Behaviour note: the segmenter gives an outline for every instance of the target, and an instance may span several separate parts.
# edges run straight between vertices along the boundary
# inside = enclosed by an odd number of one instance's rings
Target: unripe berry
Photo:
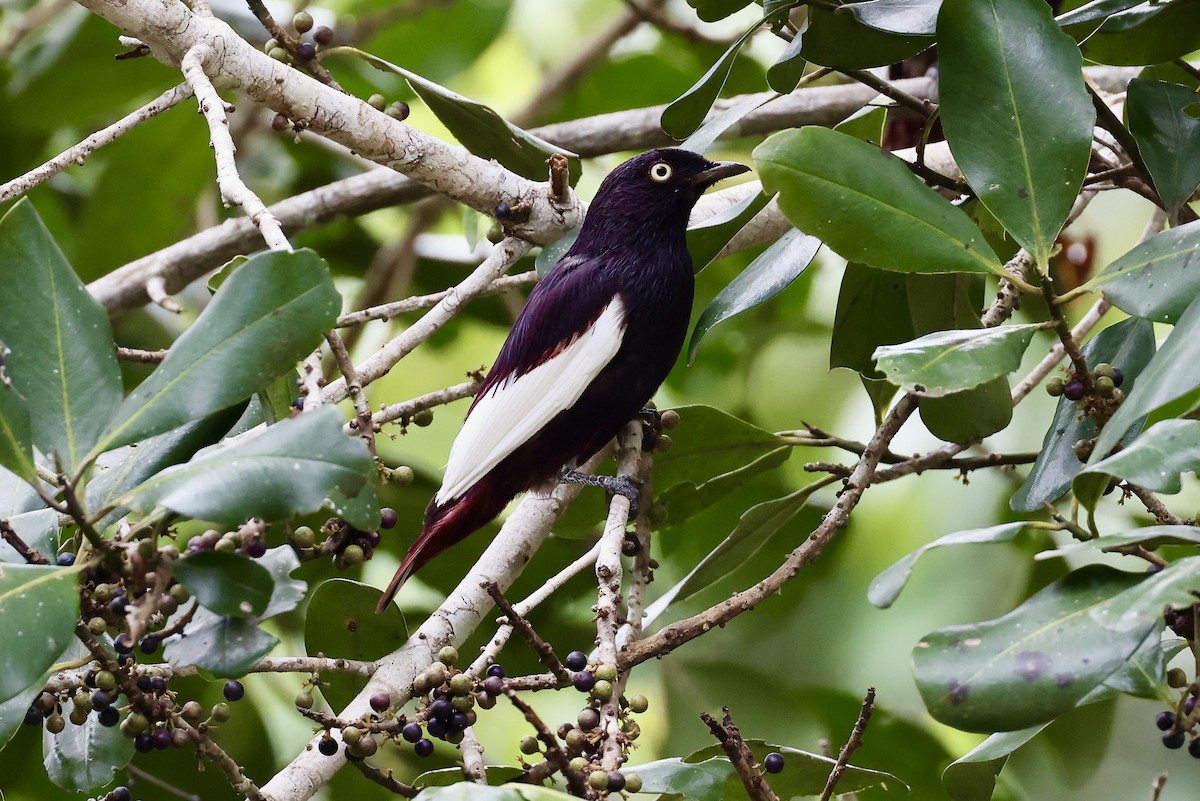
[[[601,680],[611,682],[615,681],[617,677],[617,673],[616,666],[611,664],[603,664],[598,666],[594,671],[594,675],[597,680]]]
[[[648,700],[643,695],[635,695],[628,699],[628,706],[631,712],[639,714],[646,712],[648,708]]]
[[[78,706],[73,706],[69,716],[69,719],[72,724],[77,726],[84,725],[86,722],[89,714],[88,709]]]
[[[669,409],[662,412],[660,416],[660,421],[661,427],[665,430],[673,430],[679,427],[681,420],[680,416],[677,411]]]
[[[389,480],[393,483],[399,486],[404,486],[411,485],[415,478],[415,474],[411,467],[402,465],[392,470],[389,476]]]
[[[311,548],[315,543],[315,532],[310,526],[299,526],[292,532],[291,539],[292,543],[301,548]]]
[[[269,57],[280,62],[287,62],[289,58],[288,52],[285,48],[277,46],[268,52]]]
[[[643,785],[641,777],[637,774],[630,773],[625,775],[625,791],[632,794],[641,792]]]
[[[362,547],[356,544],[352,543],[345,548],[340,555],[342,560],[346,566],[351,567],[361,564],[365,559],[365,553]]]
[[[590,773],[587,780],[588,785],[592,788],[598,791],[606,790],[609,785],[609,775],[607,771],[601,770],[595,770]]]
[[[386,106],[386,99],[382,94],[374,93],[365,101],[373,108],[379,111],[383,111]]]
[[[520,740],[519,745],[520,752],[527,755],[531,755],[539,752],[539,743],[536,737],[531,735],[527,735]]]
[[[437,656],[438,662],[448,667],[453,666],[458,659],[459,655],[457,650],[452,646],[447,645],[440,649]]]
[[[451,678],[449,683],[451,691],[456,695],[461,696],[466,696],[473,690],[474,683],[470,676],[464,673],[460,673],[455,675]]]
[[[210,718],[217,723],[222,723],[228,721],[231,716],[231,709],[226,703],[222,702],[214,705],[210,713]]]
[[[1114,371],[1111,365],[1107,363],[1098,363],[1092,370],[1093,376],[1098,377],[1105,377],[1112,378],[1114,374]]]
[[[424,409],[415,413],[412,418],[412,422],[419,427],[424,427],[428,426],[433,422],[434,416],[433,411],[429,409]]]
[[[575,773],[581,773],[589,767],[590,763],[585,757],[573,757],[568,764],[568,768]]]
[[[116,679],[114,674],[107,670],[103,670],[96,674],[95,682],[96,686],[100,689],[110,692],[116,687]]]
[[[342,738],[345,743],[351,746],[357,745],[363,737],[363,732],[358,727],[348,726],[342,730]]]
[[[607,701],[612,697],[613,687],[610,681],[597,680],[591,691],[591,696],[602,701]]]
[[[1186,672],[1180,668],[1171,668],[1167,673],[1167,680],[1168,686],[1178,689],[1188,685],[1188,680]]]
[[[274,38],[270,38],[265,44],[262,51],[269,54],[273,49],[280,47],[280,43]]]
[[[195,700],[186,702],[181,710],[181,714],[185,721],[193,725],[200,721],[203,716],[203,707]]]
[[[303,34],[313,29],[314,21],[312,15],[305,11],[300,11],[294,15],[292,22],[293,26],[298,33]]]
[[[107,629],[107,622],[102,618],[97,616],[90,619],[87,625],[89,632],[96,636],[103,634]]]
[[[1066,382],[1062,377],[1054,377],[1047,382],[1046,386],[1046,390],[1049,395],[1053,397],[1058,397],[1063,395]]]
[[[386,108],[384,113],[391,117],[400,121],[406,120],[410,113],[410,107],[406,102],[400,101],[395,101]],[[428,423],[421,423],[414,418],[418,425],[428,425]],[[422,414],[419,411],[418,415]]]
[[[46,718],[45,723],[46,730],[53,734],[59,734],[66,728],[66,721],[61,714],[55,712]]]
[[[600,722],[600,715],[598,711],[589,707],[585,707],[579,714],[577,720],[580,729],[586,732],[596,728]]]
[[[297,694],[294,700],[294,704],[298,707],[304,709],[311,709],[314,703],[313,694],[309,691],[305,690]]]
[[[1094,379],[1094,385],[1096,392],[1100,397],[1109,398],[1115,393],[1115,383],[1111,377],[1099,376]]]

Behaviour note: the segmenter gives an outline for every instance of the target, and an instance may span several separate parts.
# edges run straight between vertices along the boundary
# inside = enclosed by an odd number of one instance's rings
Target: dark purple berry
[[[1072,401],[1077,401],[1083,398],[1084,394],[1084,384],[1078,379],[1072,379],[1064,385],[1063,396]]]
[[[127,634],[121,633],[115,638],[114,643],[115,650],[119,654],[131,654],[134,650]],[[123,604],[124,604],[124,599],[117,599]],[[114,604],[118,601],[113,601]]]
[[[398,518],[396,510],[390,507],[383,507],[380,511],[380,528],[386,530],[394,528],[397,522]]]
[[[430,736],[438,738],[443,738],[450,732],[449,722],[436,718],[428,721],[426,725],[427,730]]]
[[[1170,711],[1163,711],[1158,714],[1156,718],[1156,725],[1161,731],[1166,731],[1170,729],[1175,725],[1176,717],[1175,713]]]
[[[233,702],[241,700],[244,696],[245,692],[244,685],[238,681],[234,680],[230,680],[224,685],[223,692],[224,696],[228,701]]]
[[[265,555],[268,549],[266,543],[260,539],[255,539],[245,546],[245,554],[251,558],[258,559]]]
[[[95,690],[91,696],[91,700],[93,708],[101,710],[111,707],[114,698],[106,691],[102,690]]]
[[[171,731],[165,728],[158,728],[151,735],[151,739],[154,749],[163,750],[172,747],[174,739]]]
[[[23,721],[25,725],[41,725],[43,720],[42,712],[39,706],[35,704],[29,707],[26,712]]]
[[[381,536],[378,531],[368,531],[360,538],[360,542],[364,543],[368,546],[373,548],[379,545],[381,541]]]
[[[107,794],[108,801],[131,801],[132,797],[131,792],[126,786],[117,786]]]
[[[120,617],[126,615],[127,603],[125,597],[116,597],[109,603],[108,607],[111,613],[115,616]],[[119,647],[117,652],[121,653]],[[126,651],[123,653],[127,653],[131,651]]]
[[[1186,736],[1183,731],[1177,732],[1168,732],[1163,735],[1163,744],[1170,749],[1179,749],[1185,744]]]
[[[151,690],[156,693],[161,694],[166,692],[168,685],[167,680],[163,677],[159,676],[151,677]]]
[[[147,654],[152,654],[157,651],[161,644],[161,639],[155,635],[147,635],[141,639],[139,646],[142,651]]]
[[[509,218],[512,214],[511,208],[508,203],[502,201],[495,206],[494,213],[494,217],[499,220],[503,220]]]
[[[452,717],[449,724],[451,731],[465,731],[470,725],[470,721],[467,715],[461,712],[455,712]]]
[[[431,740],[423,738],[414,743],[414,750],[417,756],[422,758],[430,756],[434,750],[434,746]]]
[[[1196,703],[1196,696],[1189,696],[1186,700],[1184,704],[1184,713],[1190,715],[1193,711],[1195,707]]]
[[[483,683],[483,688],[484,692],[491,696],[498,696],[502,694],[504,690],[504,682],[502,678],[498,676],[489,676]]]
[[[117,709],[111,706],[109,706],[99,710],[98,719],[101,725],[107,727],[112,727],[117,725],[119,721],[119,713]]]
[[[572,651],[567,656],[564,663],[567,668],[573,671],[582,671],[587,665],[587,657],[582,651]]]
[[[486,677],[495,677],[504,678],[506,674],[503,667],[498,664],[493,664],[487,668]]]
[[[155,748],[151,738],[151,735],[143,733],[144,734],[139,734],[134,737],[134,745],[136,750],[141,753],[146,753],[151,751]]]
[[[624,775],[619,771],[611,771],[608,775],[608,790],[610,793],[615,792],[619,792],[624,789],[626,782]]]
[[[151,677],[147,675],[143,675],[138,678],[136,684],[139,690],[145,693],[153,692],[152,691]]]
[[[765,757],[763,763],[764,769],[767,773],[776,774],[782,771],[784,767],[784,759],[782,755],[776,752],[772,752]]]
[[[449,721],[454,712],[454,710],[451,702],[443,697],[429,704],[429,713],[433,718],[444,721]]]
[[[1112,373],[1112,380],[1115,387],[1121,387],[1124,380],[1124,375],[1122,370],[1114,367]]]
[[[1188,745],[1188,753],[1195,758],[1200,759],[1200,736],[1191,740]]]
[[[323,737],[317,746],[320,753],[326,756],[332,756],[336,755],[339,749],[338,742],[331,737]]]
[[[369,701],[371,708],[376,712],[380,713],[384,712],[390,707],[391,703],[390,695],[386,692],[380,692],[372,695]]]
[[[306,42],[297,46],[296,51],[296,56],[302,61],[312,61],[316,56],[316,47],[311,43]]]
[[[596,680],[594,675],[591,671],[582,670],[575,674],[573,678],[573,683],[576,689],[582,692],[589,692],[595,686]]]
[[[334,31],[330,28],[326,26],[318,26],[313,30],[312,35],[315,42],[323,46],[327,46],[333,42],[334,36]]]
[[[65,552],[58,555],[56,561],[58,566],[63,567],[68,567],[73,565],[75,561],[75,554],[72,552]]]
[[[401,731],[402,738],[407,742],[414,743],[418,742],[422,737],[422,727],[416,722],[406,724]]]

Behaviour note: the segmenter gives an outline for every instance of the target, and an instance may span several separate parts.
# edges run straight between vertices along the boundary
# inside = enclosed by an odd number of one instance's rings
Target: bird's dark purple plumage
[[[384,609],[407,577],[437,554],[491,521],[515,495],[554,480],[564,466],[581,464],[606,445],[653,395],[675,362],[685,339],[693,298],[693,269],[685,238],[688,217],[698,197],[717,180],[746,170],[742,165],[713,163],[694,153],[677,149],[657,149],[628,160],[607,176],[597,193],[574,244],[532,292],[471,407],[472,412],[489,393],[549,362],[596,323],[616,297],[624,307],[624,331],[617,350],[569,408],[559,412],[458,497],[429,503],[423,528],[378,606]]]

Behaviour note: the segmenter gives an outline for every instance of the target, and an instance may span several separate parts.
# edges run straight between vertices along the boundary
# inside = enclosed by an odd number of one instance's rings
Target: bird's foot
[[[642,426],[642,440],[641,447],[643,452],[651,452],[655,450],[659,437],[662,433],[662,413],[655,408],[648,406],[639,410],[636,415]]]
[[[560,482],[605,488],[610,502],[614,495],[620,495],[628,499],[630,504],[629,519],[632,520],[637,517],[640,506],[640,494],[644,482],[640,479],[629,476],[619,476],[591,475],[571,469],[565,469],[560,476]]]

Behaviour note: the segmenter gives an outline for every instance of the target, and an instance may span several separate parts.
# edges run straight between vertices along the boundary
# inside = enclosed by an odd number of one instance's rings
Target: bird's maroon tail
[[[405,582],[421,567],[442,552],[484,526],[498,515],[515,493],[505,496],[503,492],[499,492],[489,477],[485,477],[462,496],[443,506],[431,502],[427,509],[423,529],[408,551],[377,605],[376,612],[380,613],[390,604]]]

